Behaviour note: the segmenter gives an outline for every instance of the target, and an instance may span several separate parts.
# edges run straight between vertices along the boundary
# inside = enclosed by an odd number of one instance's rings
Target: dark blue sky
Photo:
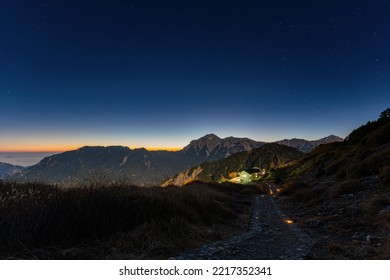
[[[390,1],[248,1],[177,0],[155,1],[38,1],[2,0],[0,6],[0,150],[55,150],[86,145],[125,145],[133,147],[182,147],[191,140],[212,132],[224,137],[231,135],[269,141],[295,137],[313,139],[335,134],[344,137],[353,129],[369,120],[375,119],[390,103]]]

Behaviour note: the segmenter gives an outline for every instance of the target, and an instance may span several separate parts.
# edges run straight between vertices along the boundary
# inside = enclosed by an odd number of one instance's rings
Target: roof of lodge
[[[253,168],[245,169],[240,170],[240,172],[243,172],[244,171],[249,174],[259,173],[261,171],[260,168],[254,167]]]

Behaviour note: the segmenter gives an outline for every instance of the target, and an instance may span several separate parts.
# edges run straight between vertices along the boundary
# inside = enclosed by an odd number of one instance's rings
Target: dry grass
[[[344,248],[345,247],[341,244],[337,243],[332,243],[328,244],[328,250],[332,253],[337,253],[343,250]]]
[[[165,258],[207,242],[214,241],[238,230],[245,230],[246,224],[237,227],[237,221],[247,214],[250,205],[237,202],[250,194],[258,193],[254,188],[242,188],[232,185],[204,184],[196,182],[182,188],[171,187],[163,188],[143,188],[131,186],[60,188],[38,184],[26,184],[0,183],[0,258],[67,259],[102,259],[111,258],[116,259]]]
[[[363,186],[362,185],[358,180],[349,180],[340,183],[332,188],[329,192],[330,199],[331,198],[335,198],[341,195],[346,194],[352,194],[362,189]]]
[[[292,181],[279,186],[281,190],[280,191],[280,196],[290,196],[298,192],[299,191],[307,190],[309,187],[309,186],[301,182],[297,181]]]
[[[279,186],[280,189],[279,196],[287,196],[294,201],[306,203],[308,207],[309,206],[313,203],[317,203],[320,198],[321,200],[321,195],[324,191],[323,189],[317,188],[315,189],[301,182],[290,182],[283,185]]]
[[[380,177],[382,184],[387,187],[390,187],[390,166],[387,166],[385,167],[381,170]]]
[[[317,198],[302,199],[300,195],[305,194],[308,188],[304,184],[286,183],[289,196],[279,198],[279,203],[307,233],[313,237],[317,242],[309,256],[312,259],[389,259],[390,253],[390,196],[389,192],[372,183],[364,181],[348,181],[334,185],[330,183],[316,186],[310,189],[318,189]]]
[[[308,258],[317,259],[390,259],[390,253],[390,123],[387,117],[374,122],[370,122],[351,133],[347,140],[341,143],[321,146],[302,159],[292,168],[292,173],[301,175],[299,180],[308,184],[310,188],[301,183],[287,183],[283,185],[285,189],[278,201],[284,209],[317,242]],[[284,180],[292,178],[282,177]]]
[[[365,212],[370,216],[378,215],[380,211],[384,209],[388,206],[390,206],[390,199],[383,197],[375,196],[369,200],[365,208]]]
[[[368,165],[367,165],[365,161],[356,161],[352,163],[347,167],[346,172],[347,178],[351,180],[356,179],[362,178],[367,176],[371,175],[369,171]]]

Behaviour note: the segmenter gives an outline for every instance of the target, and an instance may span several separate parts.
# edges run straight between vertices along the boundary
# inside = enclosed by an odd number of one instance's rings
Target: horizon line
[[[82,145],[84,146],[73,147],[57,150],[39,150],[35,149],[29,150],[25,149],[21,150],[0,150],[0,153],[62,153],[64,152],[77,150],[84,147],[113,147],[118,146],[127,147],[132,150],[139,149],[145,149],[149,151],[179,151],[183,149],[185,147],[137,147],[121,145]]]
[[[27,148],[14,148],[16,149],[9,148],[5,150],[0,150],[0,153],[51,153],[55,154],[56,153],[60,153],[77,150],[83,147],[107,147],[118,146],[127,147],[132,150],[139,149],[143,148],[149,151],[179,151],[183,149],[186,145],[179,147],[175,147],[155,146],[157,147],[149,146],[140,146],[130,145],[112,144],[106,145],[102,144],[92,145],[87,144],[83,145],[76,145],[65,147],[61,147],[55,146],[51,148],[42,148],[37,147]],[[300,139],[308,141],[313,141],[321,139],[330,136],[336,136],[345,139],[335,134],[330,134],[330,135],[316,139],[308,139],[295,137],[291,138],[285,138],[278,140],[274,140],[270,141],[269,139],[265,140],[254,140],[255,141],[267,143],[273,143],[279,141],[296,139]],[[247,138],[252,140],[254,139],[246,137],[241,137],[230,136],[226,137],[222,137],[221,139],[232,137],[239,138]],[[213,133],[210,133],[205,135],[206,136],[211,134],[216,135],[217,137],[221,137]]]

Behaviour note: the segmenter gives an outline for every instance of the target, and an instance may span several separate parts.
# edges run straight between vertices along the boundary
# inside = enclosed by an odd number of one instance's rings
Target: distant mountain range
[[[90,182],[123,182],[141,185],[148,185],[159,184],[165,180],[183,171],[199,165],[207,161],[219,160],[240,152],[245,152],[262,147],[267,143],[244,138],[227,137],[223,139],[213,134],[209,134],[199,139],[193,141],[181,151],[149,151],[142,148],[133,150],[127,147],[120,146],[100,147],[85,147],[44,158],[41,162],[15,175],[14,179],[25,181],[39,181],[52,183],[65,182],[73,183]],[[311,141],[295,139],[282,141],[286,145],[306,151],[311,149],[327,141],[341,141],[339,137],[332,136],[315,141]]]
[[[267,142],[256,141],[248,138],[241,138],[229,137],[222,139],[213,134],[209,134],[199,139],[191,141],[189,145],[185,147],[182,151],[186,153],[187,155],[196,157],[205,161],[209,161],[216,160],[227,157],[238,152],[249,151],[267,144]],[[318,140],[311,141],[303,139],[286,139],[274,142],[275,143],[295,148],[305,153],[308,153],[320,145],[330,143],[343,141],[344,139],[334,135],[329,136]]]
[[[293,147],[305,153],[308,153],[320,145],[325,144],[336,142],[340,142],[344,140],[344,139],[334,135],[330,135],[330,136],[324,138],[318,139],[320,140],[308,141],[308,140],[293,138],[295,139],[286,139],[279,141],[276,142],[276,143],[288,146]]]
[[[224,181],[236,177],[238,170],[251,167],[258,167],[261,169],[270,170],[278,167],[283,166],[287,163],[297,160],[303,157],[304,153],[294,148],[274,143],[270,143],[258,148],[248,151],[236,153],[226,158],[217,161],[205,162],[202,164],[180,173],[163,183],[163,186],[173,185],[182,186],[192,181],[197,180],[212,182]]]
[[[4,179],[17,173],[25,169],[24,167],[13,165],[6,163],[4,163],[0,162],[0,179]]]

